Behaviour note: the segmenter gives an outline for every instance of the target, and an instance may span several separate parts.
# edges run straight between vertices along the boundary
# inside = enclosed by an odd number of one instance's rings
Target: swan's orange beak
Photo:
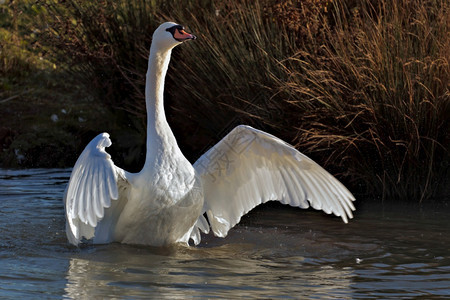
[[[175,39],[181,42],[183,42],[187,40],[195,40],[196,38],[196,36],[192,34],[188,33],[183,29],[176,29],[173,36],[174,36]]]

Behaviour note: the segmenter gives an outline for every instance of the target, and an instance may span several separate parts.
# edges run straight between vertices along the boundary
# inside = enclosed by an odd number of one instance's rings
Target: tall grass
[[[315,158],[354,187],[378,195],[422,200],[431,197],[443,181],[448,180],[450,94],[449,89],[449,4],[445,1],[406,1],[365,0],[358,2],[341,0],[331,1],[219,1],[194,0],[185,2],[182,7],[174,1],[103,1],[94,5],[87,1],[70,0],[52,10],[69,18],[55,18],[54,42],[77,63],[72,68],[95,83],[101,78],[100,87],[111,103],[145,118],[143,85],[151,33],[161,21],[172,20],[184,24],[199,37],[197,41],[177,48],[174,52],[166,90],[169,119],[184,151],[193,160],[237,123],[246,123],[264,129],[294,144],[299,149]]]
[[[37,48],[34,42],[36,42],[34,28],[31,26],[26,29],[24,28],[29,20],[29,16],[32,10],[32,5],[27,1],[11,1],[11,3],[4,3],[0,4],[0,94],[4,96],[15,91],[10,90],[23,78],[52,66],[50,63],[44,59],[43,54]]]
[[[297,138],[298,143],[310,151],[320,151],[331,148],[327,153],[331,162],[347,168],[351,174],[356,174],[376,193],[391,197],[399,196],[405,198],[423,199],[432,195],[448,168],[449,66],[448,3],[444,1],[364,2],[351,8],[344,2],[334,2],[330,10],[332,23],[324,29],[325,41],[320,50],[324,55],[311,55],[307,52],[299,51],[283,63],[290,76],[288,81],[278,80],[279,89],[296,104],[308,101],[311,106],[308,113],[303,114]]]
[[[109,129],[114,126],[107,116],[105,106],[98,105],[92,110],[92,96],[79,84],[64,72],[63,68],[67,63],[66,59],[62,65],[55,64],[54,57],[57,48],[41,39],[41,35],[47,30],[52,30],[48,25],[47,12],[44,1],[23,0],[19,1],[1,1],[0,6],[0,167],[12,168],[23,167],[66,167],[71,165],[85,146],[80,140],[80,136],[93,129],[98,130],[98,123],[107,124]]]
[[[180,75],[176,77],[186,83],[185,92],[177,106],[185,109],[183,115],[189,115],[189,110],[202,112],[194,114],[194,122],[203,122],[200,126],[220,132],[233,117],[219,118],[224,113],[214,107],[219,103],[234,110],[234,123],[247,122],[270,131],[293,143],[300,149],[312,155],[335,171],[348,175],[374,194],[392,197],[423,199],[431,196],[439,184],[444,184],[448,168],[449,90],[449,38],[448,33],[449,7],[446,1],[403,1],[397,2],[377,1],[363,1],[359,4],[345,1],[303,1],[279,8],[280,4],[236,2],[218,7],[219,15],[202,13],[203,18],[210,16],[208,21],[199,21],[193,17],[189,24],[194,28],[202,28],[199,43],[185,50],[185,57],[201,56],[202,60],[183,60],[174,66]],[[188,88],[192,83],[213,88],[202,89],[201,96],[198,89]],[[287,15],[285,19],[273,19],[276,14]],[[205,23],[209,29],[203,31]]]

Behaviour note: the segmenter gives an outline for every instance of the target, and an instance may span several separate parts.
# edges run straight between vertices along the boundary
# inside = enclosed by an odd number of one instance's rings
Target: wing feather
[[[190,234],[190,238],[193,240],[195,245],[197,245],[200,243],[201,239],[200,231],[201,231],[206,234],[209,233],[209,225],[206,219],[203,215],[200,215],[198,219],[194,225],[192,230]]]
[[[218,236],[225,236],[230,228],[237,224],[243,215],[259,204],[272,200],[278,200],[283,203],[302,208],[312,207],[328,214],[332,213],[342,218],[344,222],[353,217],[352,212],[355,209],[352,202],[356,199],[340,182],[312,160],[285,142],[271,135],[248,126],[241,125],[232,130],[229,134],[197,160],[194,167],[201,177],[204,188],[205,200],[204,208],[213,231]]]
[[[86,224],[87,223],[85,213],[84,214],[86,207],[86,196],[85,198],[86,184],[88,177],[89,179],[90,172],[89,168],[87,168],[79,175],[83,176],[79,179],[79,189],[73,192],[75,197],[74,197],[73,201],[77,201],[77,199],[80,199],[78,205],[78,216],[82,222]]]
[[[102,133],[93,139],[86,147],[78,159],[74,167],[67,187],[64,201],[66,209],[66,216],[67,222],[66,231],[70,242],[77,245],[83,237],[89,239],[93,237],[98,223],[105,215],[105,209],[111,207],[111,199],[116,200],[120,198],[118,185],[128,185],[127,177],[127,173],[114,165],[109,154],[105,152],[105,147],[111,146],[111,142],[107,133]]]
[[[101,175],[100,180],[99,179],[100,184],[99,193],[101,193],[103,195],[107,195],[108,193],[107,175],[105,169],[98,173]],[[101,203],[104,208],[109,208],[111,205],[111,197],[115,195],[111,195],[110,197],[105,197],[101,198]]]
[[[104,173],[99,170],[97,170],[94,174],[95,177],[93,181],[99,183],[99,187],[98,185],[92,192],[92,201],[94,205],[94,209],[95,215],[98,219],[102,219],[104,214],[104,206],[103,202],[101,198],[102,188],[102,174]]]

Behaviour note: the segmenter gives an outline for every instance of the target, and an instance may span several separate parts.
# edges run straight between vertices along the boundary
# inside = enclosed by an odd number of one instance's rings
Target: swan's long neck
[[[165,50],[157,49],[152,43],[150,54],[146,79],[146,88],[145,92],[147,115],[147,145],[146,162],[144,168],[154,168],[160,163],[162,158],[168,158],[171,154],[176,155],[181,154],[174,136],[167,122],[164,109],[163,97],[164,89],[164,83],[171,55],[171,49]]]

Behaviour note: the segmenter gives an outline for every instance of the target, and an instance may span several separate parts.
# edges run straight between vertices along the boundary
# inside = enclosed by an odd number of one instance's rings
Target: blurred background
[[[306,0],[300,1],[250,0],[190,0],[182,2],[171,0],[22,0],[18,1],[0,0],[0,168],[72,167],[87,143],[100,132],[108,131],[114,144],[108,150],[117,165],[131,171],[139,171],[145,159],[146,121],[144,90],[147,61],[153,30],[162,22],[174,20],[199,38],[174,50],[166,81],[165,104],[168,120],[184,154],[192,163],[237,124],[248,124],[280,137],[318,162],[356,193],[369,194],[375,198],[404,199],[415,202],[449,198],[450,42],[450,3],[444,0],[427,1],[411,0]]]

